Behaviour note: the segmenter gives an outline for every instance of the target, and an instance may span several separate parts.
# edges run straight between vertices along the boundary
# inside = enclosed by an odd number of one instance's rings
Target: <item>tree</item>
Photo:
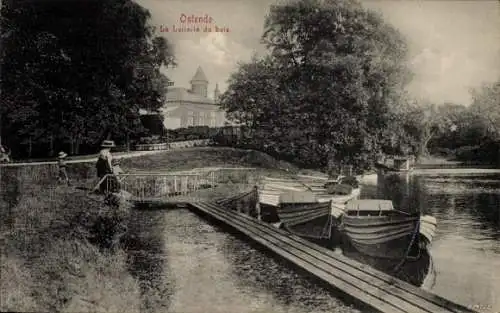
[[[471,91],[473,99],[471,106],[471,111],[479,117],[480,117],[486,127],[490,137],[496,140],[500,139],[500,79],[496,82],[484,85],[480,88]]]
[[[128,133],[142,132],[139,116],[139,108],[147,108],[154,111],[162,105],[168,79],[160,73],[160,67],[175,64],[169,43],[163,38],[156,37],[148,23],[150,16],[149,12],[131,0],[79,1],[37,1],[5,2],[2,8],[2,30],[15,32],[5,42],[5,54],[2,85],[2,134],[9,134],[8,143],[15,149],[17,143],[28,140],[40,143],[54,140],[59,143],[69,139],[74,144],[76,153],[80,144],[94,146],[107,137],[120,140]]]
[[[234,116],[245,117],[245,123],[263,136],[267,145],[276,148],[280,153],[294,155],[303,162],[326,164],[328,159],[363,166],[370,162],[380,149],[380,144],[391,117],[390,108],[398,103],[402,87],[408,83],[411,76],[405,64],[407,48],[403,36],[392,27],[384,22],[380,16],[365,9],[355,1],[327,1],[305,0],[271,7],[262,40],[267,46],[270,53],[268,57],[241,66],[238,72],[231,77],[228,90],[221,103]]]
[[[399,118],[399,124],[407,135],[413,138],[414,142],[414,151],[420,156],[425,156],[429,154],[428,148],[431,141],[445,137],[449,139],[451,134],[455,133],[460,125],[466,111],[466,107],[460,105],[449,103],[438,105],[425,100],[418,101],[414,99],[409,99],[403,103],[396,112]]]

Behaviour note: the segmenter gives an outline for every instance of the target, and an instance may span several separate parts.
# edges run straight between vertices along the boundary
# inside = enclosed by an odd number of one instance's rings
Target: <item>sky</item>
[[[450,102],[467,105],[471,102],[469,89],[500,79],[500,1],[480,0],[469,1],[433,0],[362,0],[365,7],[380,12],[388,22],[400,30],[407,40],[410,48],[409,63],[416,76],[407,89],[412,95],[437,103]],[[202,67],[209,81],[209,96],[213,96],[213,91],[217,82],[222,93],[227,89],[227,81],[231,73],[237,70],[238,62],[245,62],[250,60],[253,54],[265,52],[265,47],[260,43],[265,17],[273,0],[136,0],[139,4],[150,10],[152,17],[150,23],[157,28],[157,34],[165,37],[172,43],[178,64],[177,68],[165,70],[168,77],[173,80],[178,87],[187,87],[198,66]],[[212,18],[210,25],[212,32],[173,32],[173,25],[177,28],[186,27],[186,17],[195,16]],[[224,28],[225,32],[215,32],[215,27]],[[169,28],[169,32],[164,32],[165,28]]]

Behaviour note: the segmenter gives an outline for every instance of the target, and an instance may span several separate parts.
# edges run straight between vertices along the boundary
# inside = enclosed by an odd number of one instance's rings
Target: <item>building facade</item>
[[[208,81],[201,67],[198,68],[190,83],[191,87],[190,89],[179,87],[169,87],[168,90],[165,104],[161,110],[164,117],[164,125],[166,129],[172,129],[183,128],[193,126],[198,126],[221,127],[227,123],[225,113],[218,104],[220,96],[220,92],[217,84],[214,93],[213,98],[208,98]]]

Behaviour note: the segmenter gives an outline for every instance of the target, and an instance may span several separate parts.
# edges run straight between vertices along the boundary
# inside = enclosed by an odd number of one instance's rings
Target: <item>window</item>
[[[207,126],[211,126],[210,112],[205,112],[204,117],[204,125]]]
[[[186,126],[188,127],[190,126],[194,126],[194,113],[193,111],[189,111],[188,113],[187,124]]]
[[[204,123],[205,121],[204,122],[205,117],[205,113],[204,112],[200,112],[199,115],[199,123],[198,123],[200,126],[206,124]]]
[[[216,125],[216,113],[214,112],[210,112],[210,126],[215,127]]]
[[[194,112],[193,115],[193,126],[197,126],[198,124],[199,117],[199,113],[198,112]]]

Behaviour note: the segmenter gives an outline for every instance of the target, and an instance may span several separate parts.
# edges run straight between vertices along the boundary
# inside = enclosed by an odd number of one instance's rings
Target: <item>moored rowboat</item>
[[[308,176],[299,176],[294,179],[273,178],[265,177],[260,184],[258,191],[259,202],[261,206],[264,215],[272,216],[276,216],[280,223],[278,224],[284,226],[291,231],[299,229],[307,230],[307,227],[301,227],[308,224],[315,225],[320,221],[323,225],[319,234],[306,232],[294,231],[299,236],[316,238],[319,237],[329,237],[331,232],[332,212],[342,213],[345,203],[353,199],[358,198],[360,194],[360,190],[359,186],[354,187],[344,184],[340,184],[341,181],[329,181],[325,178]]]
[[[435,232],[436,222],[435,218],[428,216],[421,217],[419,213],[411,214],[394,209],[390,200],[354,200],[347,203],[344,213],[341,218],[342,225],[341,230],[345,235],[354,248],[360,252],[370,256],[382,258],[405,258],[413,255],[413,252],[418,251],[418,248],[423,248],[431,242]]]

